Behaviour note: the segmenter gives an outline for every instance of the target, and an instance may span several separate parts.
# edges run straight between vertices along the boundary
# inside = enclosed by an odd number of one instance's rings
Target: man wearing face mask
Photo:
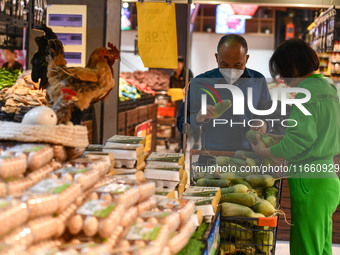
[[[245,138],[245,134],[249,129],[248,120],[257,119],[253,113],[249,110],[247,105],[248,93],[248,88],[252,88],[253,92],[252,99],[255,110],[260,102],[271,100],[266,80],[262,74],[252,69],[246,68],[246,64],[249,58],[247,42],[242,36],[234,34],[230,34],[222,37],[219,42],[217,48],[217,52],[215,55],[218,66],[219,67],[197,76],[190,84],[188,103],[188,122],[191,130],[198,128],[202,125],[202,149],[211,150],[236,151],[240,149],[247,150],[251,150],[250,142]],[[227,125],[214,125],[212,120],[215,109],[214,105],[218,104],[220,99],[223,100],[228,99],[232,101],[239,99],[233,97],[230,91],[226,89],[215,89],[214,84],[231,84],[238,87],[243,92],[244,98],[244,115],[233,115],[232,107],[217,118],[229,121]],[[258,122],[255,120],[250,128],[265,133],[269,125],[265,122]],[[182,106],[181,113],[177,119],[177,127],[182,133],[184,120],[184,103]],[[207,94],[207,109],[206,114],[202,114],[201,107],[201,98],[202,93]],[[232,121],[233,125],[229,125]]]

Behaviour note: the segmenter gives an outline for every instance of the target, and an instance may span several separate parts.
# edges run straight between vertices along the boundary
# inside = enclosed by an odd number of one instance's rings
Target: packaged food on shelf
[[[138,185],[134,186],[121,183],[111,183],[106,185],[105,185],[98,188],[94,191],[100,199],[106,200],[110,202],[110,201],[114,201],[125,206],[125,208],[128,208],[134,205],[139,201],[140,195],[140,191]]]
[[[35,171],[34,171],[27,174],[27,178],[31,179],[32,181],[36,183],[48,176],[48,174],[52,173],[52,172],[62,166],[61,165],[59,162],[53,161]]]
[[[82,190],[86,190],[91,187],[95,185],[98,181],[100,177],[99,171],[96,170],[98,169],[87,167],[83,167],[79,166],[71,167],[66,166],[59,169],[58,169],[51,174],[51,178],[62,179],[68,180],[69,181],[73,181],[80,184],[82,189]]]
[[[123,236],[121,240],[112,251],[112,254],[124,254],[151,255],[157,255],[161,254],[166,245],[169,237],[169,231],[167,227],[163,225],[157,223],[141,222],[135,222],[129,230],[126,236]]]
[[[151,198],[145,201],[138,204],[137,205],[138,214],[142,214],[142,213],[150,210],[156,207],[157,203],[157,202],[155,198],[151,197]]]
[[[145,221],[143,222],[158,223],[159,223],[167,226],[170,232],[171,233],[175,231],[180,225],[180,216],[178,212],[168,211],[157,211],[153,210],[155,211],[147,211],[138,216],[141,219]]]
[[[58,234],[58,219],[54,217],[50,216],[44,216],[30,221],[26,224],[17,228],[13,231],[8,234],[9,235],[4,236],[2,240],[4,244],[13,245],[24,245],[28,247],[34,243],[37,243],[52,238]]]
[[[97,234],[103,238],[107,238],[111,236],[115,229],[119,224],[124,214],[125,207],[119,203],[106,201],[106,200],[93,199],[88,201],[79,208],[76,212],[76,214],[71,217],[69,221],[68,226],[69,231],[73,234],[78,234],[82,230],[86,236],[91,237]]]
[[[30,218],[34,218],[39,216],[48,215],[55,213],[61,213],[72,203],[80,196],[82,192],[80,184],[64,180],[54,179],[49,178],[41,181],[24,193],[22,200],[26,202],[28,206],[30,214]]]
[[[177,233],[168,241],[168,246],[170,250],[171,254],[175,254],[185,247],[192,235],[196,229],[196,223],[197,219],[195,219],[196,215],[191,215],[191,216],[187,223],[181,227]]]
[[[127,210],[122,219],[120,224],[122,227],[126,227],[129,226],[130,223],[135,221],[138,215],[138,210],[136,206],[132,206]]]
[[[28,169],[33,170],[33,171],[38,169],[50,162],[53,159],[54,155],[53,149],[50,145],[44,144],[30,144],[26,143],[28,144],[20,144],[13,147],[8,150],[8,152],[22,153],[26,154],[27,158],[27,165]]]
[[[26,203],[23,203],[22,201],[10,198],[6,198],[4,199],[0,199],[0,236],[2,236],[6,234],[10,231],[17,227],[18,227],[23,224],[28,220],[29,216],[29,212]]]
[[[125,176],[118,176],[112,175],[114,176],[107,176],[101,183],[101,184],[96,185],[97,188],[104,185],[112,183],[123,184],[129,185],[132,186],[138,186],[139,192],[139,197],[138,201],[139,203],[146,200],[155,194],[155,188],[156,190],[155,184],[154,182],[141,180],[135,180],[128,178],[123,177]]]
[[[168,198],[158,201],[157,206],[160,210],[165,211],[171,211],[178,212],[180,216],[180,220],[182,226],[183,225],[187,223],[192,215],[194,214],[195,210],[195,206],[194,202],[188,200],[182,199],[173,199]]]
[[[115,164],[115,159],[112,153],[96,152],[85,152],[84,155],[85,158],[88,158],[92,160],[103,160],[107,161],[107,162],[110,166],[109,173],[113,171]]]
[[[68,156],[67,153],[66,148],[65,150],[64,146],[58,145],[54,145],[53,147],[54,155],[54,159],[56,159],[58,161],[62,162],[66,161]]]
[[[14,177],[19,176],[25,172],[27,168],[27,162],[26,155],[22,153],[17,154],[11,153],[2,153],[4,154],[0,154],[0,177],[3,178]]]
[[[100,176],[104,175],[104,174],[108,173],[108,172],[110,168],[110,164],[108,161],[101,159],[80,158],[76,158],[66,163],[65,166],[69,166],[72,167],[72,166],[76,167],[91,168],[95,169],[99,172]]]

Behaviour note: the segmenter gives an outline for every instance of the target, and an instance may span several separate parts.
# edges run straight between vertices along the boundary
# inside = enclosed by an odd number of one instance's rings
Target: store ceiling
[[[229,1],[221,0],[192,0],[193,3],[216,4],[226,3],[251,4],[257,4],[262,6],[266,6],[298,7],[312,7],[325,8],[329,7],[332,3],[336,6],[340,6],[340,0],[285,0],[233,0]],[[187,0],[173,0],[173,2],[178,3],[186,3],[189,1]],[[165,2],[165,0],[146,0],[143,2]],[[137,2],[137,0],[126,0],[126,2]]]

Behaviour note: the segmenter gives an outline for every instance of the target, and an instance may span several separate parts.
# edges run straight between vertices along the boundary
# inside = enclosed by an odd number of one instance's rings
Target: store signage
[[[135,136],[141,137],[145,137],[146,138],[146,142],[144,150],[146,152],[151,152],[152,144],[152,120],[148,120],[136,126],[135,131]]]
[[[137,9],[138,33],[138,50],[145,67],[154,68],[165,68],[174,69],[178,67],[177,33],[176,24],[176,16],[174,3],[170,4],[166,3],[141,3],[137,2]]]

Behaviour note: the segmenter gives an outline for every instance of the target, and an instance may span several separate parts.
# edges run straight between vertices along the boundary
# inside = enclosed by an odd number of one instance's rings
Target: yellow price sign
[[[175,4],[161,3],[144,3],[142,4],[138,2],[137,7],[138,35],[138,47],[141,58],[145,67],[154,68],[170,68],[168,69],[178,68],[177,43],[176,14],[175,13]]]

